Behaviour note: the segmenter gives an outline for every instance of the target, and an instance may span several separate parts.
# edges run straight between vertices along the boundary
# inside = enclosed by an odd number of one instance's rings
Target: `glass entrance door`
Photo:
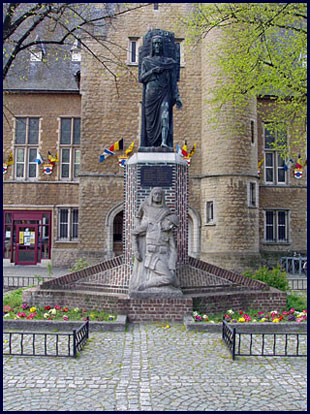
[[[17,234],[16,237],[17,240],[16,245],[16,264],[25,265],[32,265],[37,264],[38,248],[38,242],[37,244],[38,236],[38,224],[17,224],[16,229]]]

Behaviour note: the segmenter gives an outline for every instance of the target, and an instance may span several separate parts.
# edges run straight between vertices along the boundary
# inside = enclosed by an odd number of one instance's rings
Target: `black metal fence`
[[[232,327],[223,319],[222,336],[223,340],[232,355],[232,359],[234,360],[236,356],[263,356],[296,357],[307,357],[307,333],[250,333],[238,332],[236,327]]]
[[[73,333],[52,333],[30,332],[3,332],[3,355],[26,356],[64,357],[72,357],[76,358],[79,351],[81,351],[89,336],[89,318],[77,330],[73,330]]]

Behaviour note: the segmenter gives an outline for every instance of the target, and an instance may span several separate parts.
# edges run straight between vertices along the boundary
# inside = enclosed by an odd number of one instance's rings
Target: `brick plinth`
[[[286,308],[286,293],[273,288],[268,291],[254,291],[232,292],[206,293],[201,296],[193,298],[193,304],[194,308],[199,310],[199,312],[206,313],[215,313],[224,312],[230,309],[236,311],[241,310],[245,311],[250,310],[259,310],[268,312],[275,309],[275,310],[280,311]]]
[[[192,297],[173,299],[130,299],[128,295],[116,294],[109,294],[102,292],[85,292],[70,290],[43,290],[39,288],[32,288],[25,291],[23,295],[23,301],[31,305],[42,306],[51,306],[60,305],[58,306],[78,307],[85,310],[104,310],[105,312],[123,315],[127,315],[130,322],[153,321],[183,321],[184,316],[192,314]]]
[[[152,189],[159,185],[155,180],[152,186],[145,185],[142,180],[141,173],[143,167],[171,167],[172,180],[170,184],[162,187],[165,193],[165,203],[178,217],[179,221],[179,225],[176,232],[176,239],[178,256],[177,259],[178,264],[184,264],[188,262],[188,168],[187,164],[178,154],[172,153],[138,153],[131,157],[126,165],[125,176],[125,203],[124,226],[124,238],[125,242],[124,247],[125,263],[129,265],[132,263],[132,256],[131,231],[135,225],[135,217],[141,204],[149,195]]]

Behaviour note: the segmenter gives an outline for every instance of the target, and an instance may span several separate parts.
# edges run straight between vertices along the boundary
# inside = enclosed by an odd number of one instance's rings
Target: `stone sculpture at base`
[[[182,296],[178,281],[176,277],[176,269],[177,253],[173,230],[178,224],[178,219],[165,204],[164,196],[164,192],[160,187],[156,187],[151,190],[150,196],[141,204],[137,217],[137,224],[132,232],[132,242],[135,261],[133,272],[129,286],[129,292],[131,296],[142,297],[147,297],[157,295],[164,297],[178,297]]]

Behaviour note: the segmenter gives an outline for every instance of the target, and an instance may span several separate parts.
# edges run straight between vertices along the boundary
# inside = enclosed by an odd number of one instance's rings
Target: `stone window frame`
[[[290,211],[289,209],[281,208],[265,208],[264,211],[264,241],[263,239],[264,244],[273,244],[271,245],[279,244],[281,245],[286,244],[290,244],[289,233]],[[267,226],[272,227],[273,237],[272,239],[267,239]],[[285,237],[284,239],[279,239],[279,231],[280,227],[284,227]],[[285,221],[284,225],[279,223],[279,213],[285,213],[284,217]],[[268,224],[267,221],[267,213],[272,213],[272,223]]]
[[[257,141],[257,123],[255,119],[253,118],[251,118],[250,121],[250,128],[251,146],[254,147],[256,145]]]
[[[251,208],[257,208],[258,206],[258,197],[259,195],[257,182],[255,181],[249,181],[248,186],[248,207]]]
[[[141,45],[142,40],[140,37],[136,36],[129,36],[128,39],[127,59],[127,65],[136,66],[138,66],[139,54],[139,48]],[[135,43],[135,55],[136,59],[134,62],[132,59],[132,44]]]
[[[270,185],[285,186],[289,184],[289,177],[288,172],[284,170],[284,166],[285,162],[278,151],[270,147],[266,143],[266,124],[270,123],[272,122],[264,121],[262,131],[263,129],[263,136],[264,158],[265,158],[264,165],[264,182],[266,185]],[[267,170],[272,170],[272,180],[267,181]],[[280,171],[284,171],[284,181],[279,181],[279,175]],[[272,158],[272,165],[267,165],[267,158],[269,155],[270,161]],[[287,140],[289,140],[288,130],[287,132]]]
[[[205,203],[205,225],[208,226],[212,226],[216,225],[215,218],[215,205],[214,200],[206,200]],[[211,213],[212,211],[212,215]]]
[[[81,116],[64,116],[66,115],[58,117],[59,126],[58,130],[59,136],[59,179],[62,181],[78,181],[80,176],[76,175],[75,171],[76,165],[79,172],[81,156],[80,144],[81,138]],[[62,119],[71,119],[70,139],[70,143],[62,143]],[[79,135],[79,143],[74,143],[75,120],[80,120]],[[69,164],[69,177],[63,176],[62,166]],[[69,150],[69,156],[68,161],[63,161],[64,157],[64,150]],[[76,156],[77,152],[79,152],[79,162],[76,162],[77,157]]]
[[[57,205],[59,206],[56,206],[57,212],[56,216],[57,218],[57,229],[56,242],[68,242],[70,243],[79,241],[79,206],[78,206]],[[67,232],[67,237],[60,237],[61,230],[60,225],[61,227],[61,223],[60,218],[62,209],[63,210],[67,210],[68,216],[68,220],[63,224],[66,224]],[[77,212],[78,218],[78,222],[74,221],[74,212]],[[73,225],[77,226],[76,227],[77,236],[75,238],[73,234],[74,230]]]
[[[175,43],[178,43],[180,46],[180,67],[184,67],[186,66],[185,61],[184,46],[184,42],[185,38],[181,37],[176,37],[175,39]]]
[[[13,150],[14,158],[14,163],[13,176],[15,180],[20,181],[34,181],[38,180],[39,174],[39,168],[38,164],[33,161],[35,160],[30,161],[30,151],[35,151],[35,158],[37,158],[37,153],[40,149],[41,135],[41,129],[42,117],[38,116],[28,115],[16,115],[13,119],[13,134],[14,152]],[[16,143],[17,123],[17,119],[25,119],[26,124],[25,133],[25,143]],[[29,143],[30,130],[29,125],[32,118],[38,120],[38,126],[37,141],[33,143]],[[36,169],[35,176],[31,177],[29,175],[29,168],[30,164],[35,165]],[[17,168],[19,164],[23,164],[23,177],[17,177]],[[18,157],[17,155],[19,150],[23,150],[23,161],[18,161]]]

